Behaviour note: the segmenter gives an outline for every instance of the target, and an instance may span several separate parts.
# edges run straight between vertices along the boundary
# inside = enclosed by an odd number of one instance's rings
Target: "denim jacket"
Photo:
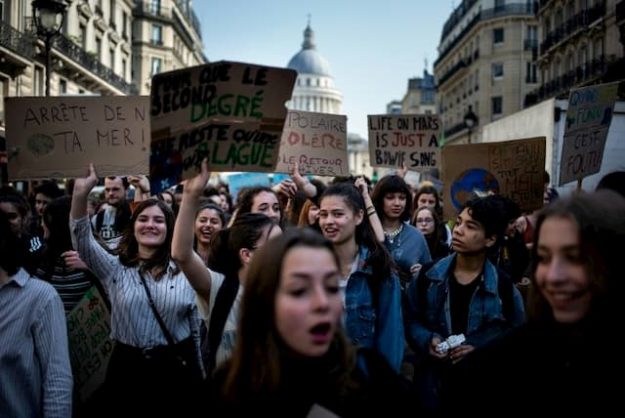
[[[400,284],[398,276],[394,273],[382,280],[379,290],[379,299],[376,307],[372,300],[371,289],[368,282],[372,275],[372,269],[366,262],[370,251],[364,246],[360,246],[359,250],[358,265],[355,271],[350,275],[345,292],[345,325],[347,336],[356,345],[368,348],[375,348],[381,353],[395,370],[399,372],[404,350],[404,333],[402,313]]]
[[[453,273],[455,263],[456,253],[440,260],[410,284],[407,290],[407,298],[405,307],[406,327],[409,339],[422,354],[428,354],[431,339],[437,335],[442,341],[451,334],[451,321],[449,301],[449,281]],[[503,312],[502,301],[498,293],[499,270],[487,259],[484,266],[484,272],[470,302],[466,335],[466,344],[472,345],[476,348],[485,344],[499,336],[504,332],[523,323],[525,318],[524,306],[520,292],[513,285],[513,306],[511,318],[505,318]],[[417,294],[425,288],[417,285],[418,280],[429,280],[425,296]],[[419,306],[424,300],[426,306]]]

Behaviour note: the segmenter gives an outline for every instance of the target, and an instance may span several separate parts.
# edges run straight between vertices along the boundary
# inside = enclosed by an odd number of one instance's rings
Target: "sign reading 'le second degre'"
[[[289,173],[292,166],[297,162],[301,174],[309,174],[321,176],[349,176],[346,129],[346,116],[293,110],[289,110],[285,123],[281,141],[279,159],[275,172]]]
[[[10,178],[14,180],[48,178],[81,177],[85,175],[88,164],[93,161],[100,176],[148,174],[150,123],[148,111],[148,97],[132,96],[112,97],[24,97],[7,99],[7,152],[9,156],[8,167]]]
[[[266,172],[273,171],[277,162],[281,135],[287,111],[285,104],[290,98],[297,74],[294,70],[223,61],[210,64],[154,75],[151,93],[152,141],[150,164],[150,175],[153,190],[162,190],[196,174],[203,159],[208,159],[210,169],[214,171],[245,171]]]
[[[439,140],[440,124],[438,115],[368,115],[368,125],[370,160],[371,166],[399,168],[405,165],[409,170],[418,171],[423,171],[440,166],[440,149]]]

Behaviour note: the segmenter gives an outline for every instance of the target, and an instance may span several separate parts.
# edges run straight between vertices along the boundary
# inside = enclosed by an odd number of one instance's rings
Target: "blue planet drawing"
[[[452,182],[451,187],[450,195],[452,203],[455,209],[459,210],[469,198],[473,197],[476,193],[480,194],[489,192],[496,193],[500,193],[500,186],[495,176],[484,168],[471,168],[463,172]]]

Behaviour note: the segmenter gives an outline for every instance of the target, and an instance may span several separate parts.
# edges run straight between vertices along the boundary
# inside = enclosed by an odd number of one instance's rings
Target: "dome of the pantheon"
[[[328,61],[324,57],[320,55],[316,48],[314,41],[314,33],[310,26],[307,26],[304,32],[304,41],[302,44],[302,49],[292,57],[287,66],[287,67],[295,70],[300,74],[310,74],[326,76],[330,76],[330,69]]]

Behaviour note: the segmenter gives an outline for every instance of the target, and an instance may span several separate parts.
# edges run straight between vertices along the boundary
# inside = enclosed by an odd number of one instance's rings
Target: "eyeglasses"
[[[417,218],[416,221],[416,223],[423,223],[427,224],[432,223],[435,221],[431,218]]]

